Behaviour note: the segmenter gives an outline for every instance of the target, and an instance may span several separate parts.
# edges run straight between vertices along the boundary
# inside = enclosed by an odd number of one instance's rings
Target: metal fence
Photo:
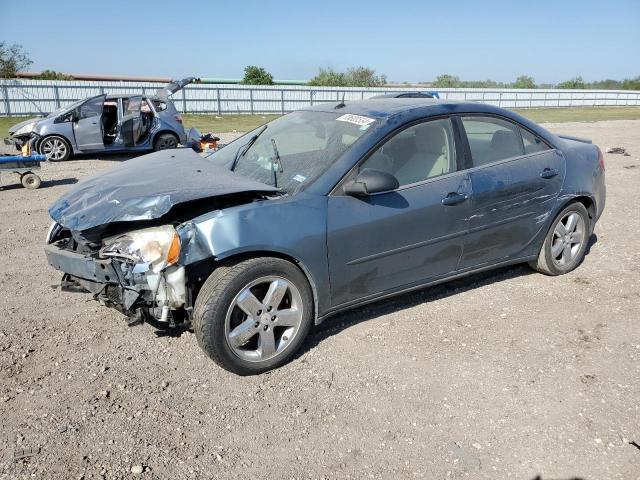
[[[223,115],[234,114],[281,114],[318,103],[339,101],[343,98],[348,101],[365,99],[378,94],[416,90],[416,88],[359,88],[292,86],[260,86],[217,84],[193,84],[173,95],[175,105],[182,113]],[[126,82],[95,82],[28,80],[0,80],[0,116],[22,116],[48,113],[80,99],[104,93],[150,95],[164,85],[160,83]],[[640,106],[640,91],[608,90],[499,89],[461,89],[445,88],[438,90],[440,98],[483,102],[506,108],[564,107],[576,106]]]

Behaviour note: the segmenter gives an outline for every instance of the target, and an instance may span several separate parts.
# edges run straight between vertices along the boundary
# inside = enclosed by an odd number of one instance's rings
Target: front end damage
[[[145,322],[155,323],[160,327],[172,327],[189,324],[191,308],[186,282],[185,267],[176,264],[177,258],[167,258],[172,252],[164,252],[155,240],[142,255],[123,247],[122,242],[111,242],[109,238],[100,244],[95,244],[89,241],[76,232],[72,233],[55,222],[50,229],[45,250],[48,263],[55,268],[64,272],[60,287],[63,291],[88,292],[103,305],[117,310],[128,317],[130,325]],[[115,238],[127,238],[126,234]],[[158,228],[148,229],[155,230],[156,235]],[[168,229],[174,227],[162,227]]]
[[[104,305],[115,308],[130,318],[132,323],[143,321],[155,322],[160,326],[176,326],[190,322],[192,304],[200,285],[208,275],[215,259],[212,253],[202,255],[197,266],[194,257],[198,244],[189,237],[184,225],[201,215],[219,213],[233,207],[283,196],[277,188],[246,178],[218,166],[188,148],[158,152],[130,160],[114,169],[78,183],[61,196],[50,208],[49,212],[54,222],[47,236],[45,250],[49,264],[64,273],[62,285],[63,290],[88,291]]]

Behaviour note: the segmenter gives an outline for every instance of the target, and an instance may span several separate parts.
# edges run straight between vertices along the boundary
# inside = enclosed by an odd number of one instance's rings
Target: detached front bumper
[[[184,310],[186,294],[184,268],[175,266],[157,274],[138,265],[112,258],[98,258],[63,248],[54,243],[45,245],[45,252],[49,265],[64,273],[61,284],[62,289],[68,291],[86,291],[93,294],[94,298],[104,305],[116,309],[127,316],[145,319],[152,318],[161,322],[174,323],[174,317],[183,320],[184,314],[174,315],[177,310]]]

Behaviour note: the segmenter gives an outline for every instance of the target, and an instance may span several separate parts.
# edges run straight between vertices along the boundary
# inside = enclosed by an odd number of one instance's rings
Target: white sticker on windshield
[[[293,180],[298,182],[300,183],[304,182],[307,178],[308,177],[298,174],[293,177]]]
[[[350,114],[344,114],[336,119],[337,121],[341,121],[350,123],[361,126],[369,125],[376,120],[365,116]]]

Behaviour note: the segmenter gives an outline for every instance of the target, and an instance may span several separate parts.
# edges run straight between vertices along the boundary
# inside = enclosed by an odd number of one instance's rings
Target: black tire
[[[41,183],[41,178],[37,175],[31,172],[29,172],[21,175],[20,179],[23,186],[28,189],[36,189],[40,187]]]
[[[162,133],[155,138],[153,146],[153,150],[156,151],[177,148],[178,144],[178,138],[174,134],[168,133]]]
[[[57,135],[53,135],[43,138],[38,145],[38,152],[46,156],[48,161],[57,162],[67,161],[71,155],[71,145],[65,138]],[[54,154],[52,151],[59,152]]]
[[[528,263],[532,268],[537,271],[544,274],[554,276],[565,274],[575,269],[583,260],[591,232],[589,215],[586,209],[582,203],[576,202],[568,205],[556,216],[550,227],[540,251],[537,259]],[[561,263],[552,252],[552,248],[554,244],[558,244],[559,237],[556,232],[556,228],[560,222],[564,222],[567,217],[573,214],[578,215],[582,221],[583,235],[578,247],[569,261]]]
[[[306,277],[298,267],[290,262],[278,258],[263,257],[249,259],[216,268],[203,285],[196,299],[192,323],[198,343],[211,359],[224,369],[239,375],[250,375],[263,373],[286,363],[302,345],[313,323],[314,317],[312,292]],[[271,276],[281,277],[296,286],[302,301],[302,320],[294,336],[281,352],[266,360],[247,361],[236,354],[228,343],[225,325],[228,312],[237,295],[256,279]]]

